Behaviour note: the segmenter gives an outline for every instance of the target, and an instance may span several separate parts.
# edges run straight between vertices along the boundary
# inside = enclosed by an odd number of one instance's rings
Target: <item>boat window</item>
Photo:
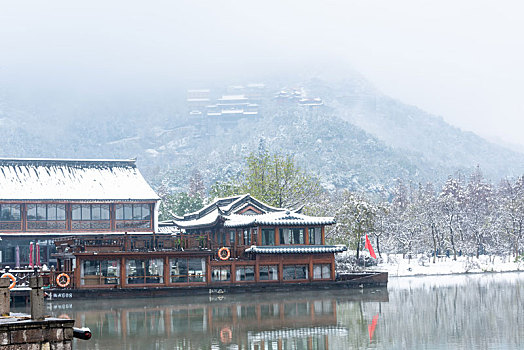
[[[211,270],[212,281],[214,282],[223,281],[230,281],[231,277],[230,276],[231,267],[229,266],[213,266]]]
[[[286,280],[302,280],[307,279],[309,278],[308,273],[308,265],[284,265],[283,268],[283,279]]]
[[[309,228],[309,243],[312,245],[321,245],[321,228],[319,227],[311,227],[313,228]]]
[[[205,282],[206,267],[206,263],[205,259],[195,258],[171,258],[170,261],[170,268],[171,282],[174,283],[199,282]]]
[[[62,230],[66,229],[65,212],[65,204],[27,204],[27,217],[28,221],[27,225],[27,229],[31,230],[40,229],[53,229]]]
[[[130,284],[157,283],[163,283],[163,259],[126,259],[126,269],[127,283]]]
[[[115,207],[116,229],[143,228],[151,228],[151,209],[150,204],[117,204]]]
[[[20,205],[18,204],[0,204],[0,221],[17,221],[21,220]]]
[[[262,229],[262,245],[274,245],[275,243],[275,230],[273,229]]]
[[[109,212],[109,204],[72,204],[72,217],[71,228],[74,230],[93,230],[110,229]]]
[[[331,279],[331,264],[314,264],[313,267],[313,278],[316,279]]]
[[[0,204],[0,230],[21,230],[21,208],[19,204]]]
[[[304,229],[302,228],[286,228],[278,230],[280,231],[280,244],[304,244]]]
[[[237,266],[236,269],[236,281],[254,281],[254,266]]]
[[[84,260],[81,265],[80,273],[81,275],[81,285],[115,285],[120,283],[120,262],[117,260]]]
[[[276,265],[263,265],[259,266],[259,280],[263,281],[266,280],[273,281],[277,281],[278,279],[278,266]]]

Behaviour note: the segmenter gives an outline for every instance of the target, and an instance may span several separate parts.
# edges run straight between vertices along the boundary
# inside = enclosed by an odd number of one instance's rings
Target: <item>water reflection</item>
[[[206,297],[176,297],[172,298],[54,302],[48,303],[48,314],[76,318],[77,325],[90,327],[94,335],[90,342],[76,341],[75,349],[139,350],[148,349],[375,349],[521,349],[524,342],[524,315],[522,304],[524,293],[524,273],[495,274],[405,278],[391,279],[388,289],[374,289],[255,294],[251,295],[214,295]]]
[[[76,319],[77,324],[90,327],[94,335],[90,342],[77,342],[75,349],[210,349],[330,349],[330,337],[348,337],[348,328],[338,323],[337,314],[338,305],[349,303],[382,303],[388,301],[387,289],[367,289],[363,290],[342,290],[331,292],[270,293],[251,295],[231,295],[221,296],[126,300],[116,301],[95,301],[48,304],[49,312],[56,316],[67,316]]]

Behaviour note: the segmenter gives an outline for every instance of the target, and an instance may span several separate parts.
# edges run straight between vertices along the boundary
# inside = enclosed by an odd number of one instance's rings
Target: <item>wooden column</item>
[[[123,288],[125,287],[126,283],[126,273],[125,262],[125,258],[123,257],[121,257],[120,262],[120,287]]]
[[[258,229],[257,240],[256,244],[260,246],[261,244],[262,246],[262,229],[259,225]]]
[[[278,227],[275,227],[275,245],[280,245],[280,238],[279,231]]]
[[[308,227],[305,227],[305,234],[304,241],[306,245],[309,245],[310,244],[309,239],[309,231]]]
[[[325,226],[321,226],[321,244],[324,245],[325,245]]]
[[[81,265],[82,261],[79,257],[75,257],[76,261],[75,266],[76,264],[76,270],[75,268],[73,279],[74,277],[74,282],[73,286],[78,289],[81,285]]]
[[[309,278],[308,278],[310,282],[313,281],[313,259],[312,255],[309,255],[308,260]]]
[[[169,256],[165,256],[164,259],[164,267],[163,271],[164,277],[164,283],[166,286],[171,283],[170,272]]]

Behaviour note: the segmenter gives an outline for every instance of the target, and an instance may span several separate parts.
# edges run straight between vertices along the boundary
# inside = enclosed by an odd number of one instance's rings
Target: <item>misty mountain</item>
[[[490,143],[474,134],[462,131],[415,107],[406,105],[379,93],[362,78],[354,77],[341,83],[328,83],[318,79],[267,86],[257,102],[260,113],[255,117],[230,119],[210,118],[204,115],[190,115],[183,91],[178,90],[113,96],[64,94],[35,99],[30,96],[6,99],[0,103],[0,157],[137,158],[140,169],[154,186],[164,185],[173,190],[184,189],[194,168],[201,171],[208,185],[217,180],[238,175],[242,170],[244,156],[263,147],[275,152],[292,153],[300,165],[318,176],[327,188],[346,188],[377,192],[388,191],[398,178],[420,182],[432,181],[442,183],[448,175],[460,170],[467,172],[478,164],[491,179],[524,174],[524,155]],[[312,107],[274,99],[282,89],[289,91],[299,91],[305,96],[322,100],[322,105]]]

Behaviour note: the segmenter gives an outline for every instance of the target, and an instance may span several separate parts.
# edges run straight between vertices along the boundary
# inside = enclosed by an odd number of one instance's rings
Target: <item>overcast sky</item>
[[[182,1],[97,1],[22,1],[0,0],[0,82],[4,90],[22,86],[44,90],[51,86],[89,90],[98,87],[126,88],[130,86],[150,87],[174,84],[187,85],[204,77],[225,78],[271,74],[292,67],[297,70],[319,63],[341,72],[351,68],[361,73],[384,93],[443,117],[447,121],[466,130],[524,146],[524,68],[523,1],[445,0],[396,0],[240,1]]]

